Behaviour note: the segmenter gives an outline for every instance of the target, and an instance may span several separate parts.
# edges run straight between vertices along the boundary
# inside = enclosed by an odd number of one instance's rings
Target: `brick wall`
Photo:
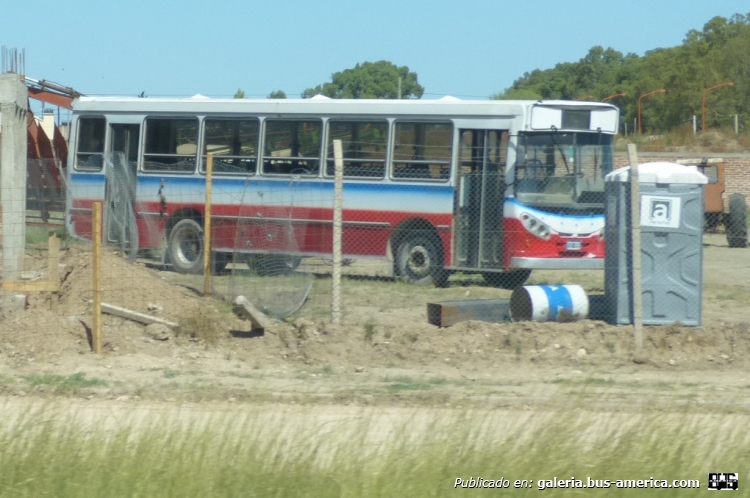
[[[638,152],[638,159],[640,163],[661,161],[672,162],[679,160],[699,160],[703,158],[720,158],[724,160],[725,168],[725,189],[724,198],[726,206],[727,196],[733,193],[739,193],[744,194],[750,204],[750,154],[740,153],[648,153]],[[619,152],[615,154],[615,167],[618,168],[629,165],[627,153],[623,152]]]

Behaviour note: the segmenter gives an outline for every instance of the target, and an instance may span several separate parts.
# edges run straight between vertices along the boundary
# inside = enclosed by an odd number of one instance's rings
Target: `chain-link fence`
[[[362,141],[343,140],[341,161],[343,181],[341,284],[344,322],[361,326],[406,306],[418,309],[422,321],[427,303],[442,306],[437,324],[447,326],[464,319],[565,322],[588,318],[619,325],[704,325],[721,317],[733,284],[715,280],[748,260],[745,198],[735,193],[728,204],[719,199],[720,213],[708,213],[709,188],[724,174],[705,169],[718,161],[699,161],[691,167],[664,162],[641,167],[639,202],[632,204],[630,175],[623,168],[604,178],[606,160],[597,148],[585,150],[527,143],[509,177],[507,136],[487,131],[462,134],[455,168],[445,149],[424,147],[416,159],[404,153],[387,159],[375,134]],[[63,328],[80,319],[87,323],[94,310],[93,202],[102,203],[100,276],[105,335],[124,330],[138,336],[147,327],[156,339],[170,330],[183,330],[185,337],[200,336],[199,330],[242,330],[250,327],[221,304],[242,297],[267,316],[292,322],[301,319],[330,321],[333,281],[334,159],[323,163],[270,155],[257,175],[236,174],[232,160],[216,154],[211,179],[211,239],[206,241],[206,175],[141,175],[128,155],[118,153],[87,157],[87,168],[63,174],[54,161],[29,162],[26,212],[48,222],[67,219],[67,226],[51,227],[62,241],[57,267],[50,256],[49,227],[26,226],[23,273],[5,286],[4,294],[34,310],[56,303]],[[3,223],[27,224],[22,214],[6,214]],[[712,233],[704,235],[704,221],[718,217]],[[634,247],[634,230],[640,230],[641,249]],[[204,254],[210,253],[209,274],[204,273]],[[640,274],[640,308],[634,283]],[[59,320],[46,313],[33,319]]]

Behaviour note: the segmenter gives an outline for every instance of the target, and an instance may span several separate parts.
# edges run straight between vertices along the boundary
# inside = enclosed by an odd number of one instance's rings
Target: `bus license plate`
[[[573,240],[566,242],[566,250],[569,251],[580,251],[582,247],[581,241]]]

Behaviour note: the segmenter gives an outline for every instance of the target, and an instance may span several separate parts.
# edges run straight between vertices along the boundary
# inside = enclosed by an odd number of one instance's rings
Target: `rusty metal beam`
[[[68,109],[72,109],[72,105],[73,97],[57,93],[41,88],[31,87],[27,87],[29,99],[30,98]]]
[[[487,300],[466,300],[446,301],[427,304],[427,311],[428,323],[441,327],[448,327],[463,321],[474,320],[495,323],[510,322],[510,299],[489,299]]]

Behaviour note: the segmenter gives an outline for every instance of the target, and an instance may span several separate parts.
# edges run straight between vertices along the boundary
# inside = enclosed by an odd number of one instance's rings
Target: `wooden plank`
[[[252,327],[254,329],[265,329],[269,324],[269,319],[261,311],[256,308],[243,296],[238,296],[234,301],[234,312],[240,319],[251,321]]]
[[[11,281],[6,281],[2,282],[2,290],[8,291],[25,292],[60,292],[60,282],[44,281],[35,281],[13,280]]]
[[[466,300],[446,301],[427,304],[427,311],[428,323],[441,327],[448,327],[463,321],[473,320],[494,323],[510,322],[510,299],[488,299],[486,300]]]
[[[167,320],[121,307],[102,302],[101,307],[102,312],[112,315],[118,316],[127,319],[140,323],[145,324],[159,323],[171,328],[176,328],[179,324]]]

